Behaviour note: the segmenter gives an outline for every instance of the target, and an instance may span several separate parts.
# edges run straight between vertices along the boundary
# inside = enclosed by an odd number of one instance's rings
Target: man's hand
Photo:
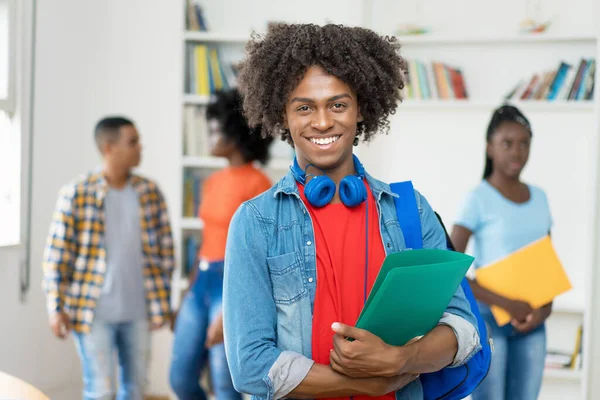
[[[151,331],[155,331],[160,329],[164,327],[167,323],[169,321],[165,320],[162,320],[164,321],[159,323],[153,322],[152,321],[150,329]]]
[[[540,326],[548,317],[550,315],[551,309],[544,307],[539,309],[534,310],[531,314],[528,315],[525,321],[521,321],[513,320],[512,324],[515,329],[516,330],[521,333],[526,333],[531,331]]]
[[[170,322],[170,328],[173,333],[175,329],[175,326],[178,314],[178,311],[174,311],[171,313]]]
[[[506,309],[515,321],[523,322],[527,320],[528,316],[532,314],[534,310],[528,303],[520,301],[510,301],[508,304]]]
[[[381,377],[394,377],[402,374],[404,365],[401,354],[403,348],[389,345],[375,335],[365,330],[338,323],[333,323],[332,328],[335,333],[333,340],[334,346],[330,354],[330,361],[332,369],[341,374],[354,378]],[[347,340],[348,337],[354,339],[354,341]]]
[[[68,335],[68,334],[71,329],[70,321],[69,317],[66,313],[62,312],[53,313],[50,317],[50,326],[53,334],[57,337],[61,339],[65,339]]]
[[[223,322],[222,313],[220,313],[218,317],[216,317],[210,325],[208,329],[205,345],[207,349],[212,347],[223,342],[224,341],[223,330]]]

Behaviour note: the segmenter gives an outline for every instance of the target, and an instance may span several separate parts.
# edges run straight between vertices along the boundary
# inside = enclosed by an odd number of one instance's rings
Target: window
[[[21,137],[14,118],[15,110],[16,34],[16,0],[0,0],[0,246],[20,243],[20,192],[21,170],[20,166],[21,160]]]

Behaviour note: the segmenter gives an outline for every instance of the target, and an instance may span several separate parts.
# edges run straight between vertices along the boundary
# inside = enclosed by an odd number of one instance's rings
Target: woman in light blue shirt
[[[526,117],[515,107],[504,105],[494,112],[487,131],[486,165],[482,182],[468,194],[458,217],[452,233],[452,241],[458,251],[465,252],[469,239],[474,236],[475,268],[488,265],[549,234],[552,222],[546,195],[541,189],[522,182],[519,177],[528,160],[532,136],[531,126]],[[474,400],[498,400],[511,399],[534,400],[538,396],[543,375],[546,347],[545,321],[551,313],[552,303],[535,310],[526,302],[510,300],[479,285],[476,280],[471,280],[471,286],[479,304],[483,316],[491,328],[495,350],[491,368],[487,377],[473,395]],[[489,305],[500,306],[512,315],[512,323],[499,328],[491,313]]]

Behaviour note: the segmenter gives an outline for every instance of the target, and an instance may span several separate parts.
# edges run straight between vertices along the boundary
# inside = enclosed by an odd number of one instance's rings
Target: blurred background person
[[[548,235],[552,225],[552,219],[546,194],[539,188],[521,181],[521,174],[528,161],[533,132],[528,120],[516,107],[505,105],[494,111],[486,136],[487,144],[485,170],[482,182],[468,194],[457,219],[452,234],[452,241],[458,251],[464,252],[470,238],[474,237],[475,268],[483,267],[509,255],[529,244]],[[527,303],[508,299],[479,285],[475,279],[470,284],[477,299],[483,316],[490,327],[495,349],[489,374],[473,395],[474,400],[536,399],[539,393],[543,375],[546,352],[546,340],[545,321],[552,311],[552,303],[535,310]],[[502,327],[498,326],[490,310],[492,305],[505,309],[512,317],[512,323]]]
[[[254,163],[266,164],[269,159],[269,148],[273,140],[272,136],[263,138],[259,129],[250,129],[242,112],[242,100],[237,90],[217,92],[206,110],[212,156],[227,158],[229,166],[209,176],[203,185],[199,215],[204,224],[201,247],[198,256],[198,267],[193,269],[190,275],[190,287],[183,301],[174,326],[174,338],[170,371],[170,385],[180,400],[205,399],[206,395],[199,383],[201,372],[208,358],[212,388],[217,399],[241,399],[240,394],[235,391],[230,376],[223,344],[223,325],[221,311],[225,247],[229,223],[236,209],[245,201],[258,195],[271,187],[271,180]]]
[[[173,242],[166,205],[161,192],[155,183],[132,173],[132,169],[140,165],[141,155],[140,136],[133,122],[124,117],[107,117],[98,122],[95,129],[95,140],[103,159],[103,166],[65,185],[59,195],[44,255],[44,287],[52,332],[63,340],[72,330],[83,371],[83,399],[113,398],[114,354],[118,356],[119,376],[117,400],[143,400],[150,350],[150,330],[162,327],[170,317],[170,283],[174,262]]]

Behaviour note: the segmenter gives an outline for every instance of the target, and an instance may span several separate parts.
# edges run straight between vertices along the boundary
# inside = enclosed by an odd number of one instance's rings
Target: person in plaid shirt
[[[150,331],[166,325],[170,319],[170,289],[174,258],[173,242],[165,200],[156,184],[131,172],[141,161],[141,147],[139,135],[133,121],[120,117],[108,117],[98,122],[95,129],[95,139],[104,160],[102,168],[91,172],[64,186],[60,192],[44,255],[44,271],[43,286],[46,296],[51,328],[55,336],[64,339],[72,331],[83,368],[84,399],[113,399],[114,352],[119,356],[119,388],[116,399],[138,400],[143,398],[150,347]]]

